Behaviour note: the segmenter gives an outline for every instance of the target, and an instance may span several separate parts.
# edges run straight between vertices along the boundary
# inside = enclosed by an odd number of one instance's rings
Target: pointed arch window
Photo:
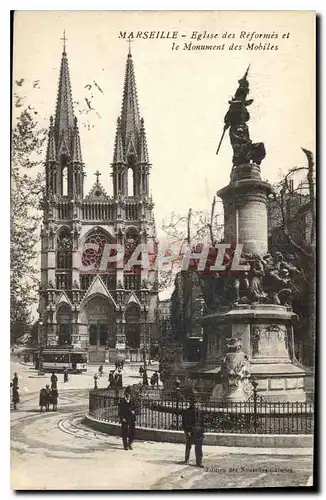
[[[57,270],[66,271],[71,270],[72,266],[72,237],[70,232],[68,228],[64,228],[58,235],[57,248],[57,262],[56,264]]]
[[[133,304],[127,308],[126,313],[126,339],[127,347],[131,348],[136,349],[140,347],[140,339],[141,327],[140,314],[140,310],[138,306]]]
[[[67,158],[65,154],[64,153],[61,157],[61,195],[64,196],[68,196],[68,162]]]
[[[134,196],[134,172],[132,168],[130,166],[128,169],[128,196]]]
[[[67,166],[64,166],[62,169],[62,177],[61,181],[62,187],[62,196],[68,196],[68,171]]]
[[[136,264],[132,266],[131,270],[124,270],[124,283],[125,289],[132,290],[136,290],[140,289],[141,277],[141,253],[138,257],[139,264]],[[125,247],[124,260],[125,264],[129,261],[141,241],[139,234],[135,228],[131,228],[127,230],[125,238]]]

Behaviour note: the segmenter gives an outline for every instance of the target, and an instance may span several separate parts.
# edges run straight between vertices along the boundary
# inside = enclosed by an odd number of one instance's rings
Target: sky
[[[209,210],[215,192],[228,183],[232,164],[232,151],[227,133],[217,157],[216,150],[222,133],[224,116],[228,109],[228,101],[236,91],[239,81],[249,64],[250,97],[255,100],[249,109],[251,117],[249,124],[251,140],[265,143],[267,155],[261,166],[262,178],[274,184],[287,169],[306,163],[301,147],[315,151],[315,18],[313,12],[242,11],[204,12],[34,11],[15,13],[13,69],[13,80],[24,78],[24,85],[19,89],[37,110],[40,124],[46,126],[55,110],[64,29],[67,37],[66,48],[69,62],[73,99],[79,102],[75,112],[79,118],[82,152],[86,167],[85,194],[89,191],[95,181],[94,171],[101,171],[100,180],[108,194],[112,194],[110,167],[112,161],[116,122],[121,110],[123,83],[128,47],[127,41],[119,37],[120,32],[156,31],[177,32],[177,39],[158,38],[148,39],[138,38],[131,43],[140,112],[144,118],[150,160],[152,164],[150,183],[158,234],[163,221],[168,221],[172,211],[185,215],[190,207],[194,210]],[[190,41],[194,45],[225,45],[224,50],[182,50]],[[278,46],[277,50],[249,50],[245,48],[251,43]],[[198,41],[190,37],[195,33],[217,34],[217,38]],[[95,110],[87,114],[78,112],[86,110],[85,97],[89,97]],[[259,34],[274,35],[271,39],[256,39]],[[179,46],[179,50],[172,50],[172,42]],[[103,93],[94,85],[94,81],[99,85]]]

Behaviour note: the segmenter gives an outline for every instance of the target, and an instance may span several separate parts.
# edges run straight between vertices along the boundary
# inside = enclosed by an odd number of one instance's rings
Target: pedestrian
[[[109,383],[109,387],[113,387],[114,383],[114,370],[111,370],[109,373],[109,377],[108,379]]]
[[[155,384],[155,378],[154,373],[153,373],[150,380],[150,383],[152,387],[153,388]]]
[[[139,370],[139,376],[142,377],[143,375],[144,369],[142,365],[140,365]]]
[[[51,380],[51,389],[57,387],[57,383],[58,379],[54,372],[52,372],[50,382]]]
[[[182,426],[185,433],[186,442],[185,451],[185,464],[188,464],[190,455],[191,447],[193,445],[195,446],[196,466],[199,467],[203,467],[202,462],[202,458],[203,454],[202,450],[204,434],[204,428],[203,417],[201,413],[198,409],[195,399],[192,399],[189,404],[189,406],[184,412],[182,420]]]
[[[50,398],[50,392],[51,392],[48,384],[47,383],[46,387],[41,389],[39,395],[39,402],[40,412],[43,412],[43,408],[44,406],[47,412],[49,410]]]
[[[121,362],[121,370],[123,370],[124,366],[124,359],[122,359]]]
[[[55,386],[54,388],[54,385],[51,389],[50,400],[50,402],[53,406],[53,411],[57,411],[58,393],[57,387]]]
[[[130,387],[127,387],[124,394],[124,398],[120,401],[119,406],[119,415],[121,426],[121,435],[123,443],[124,450],[132,450],[132,444],[134,440],[135,436],[135,426],[136,418],[135,413],[131,399],[131,391]]]
[[[18,385],[16,385],[12,384],[12,397],[13,409],[16,410],[17,408],[16,404],[20,402],[20,401],[18,389],[19,389]]]
[[[18,389],[18,376],[16,372],[14,374],[13,380],[12,378],[13,387],[15,387],[15,385]]]
[[[119,364],[118,360],[116,360],[115,363],[115,369],[118,370]]]
[[[98,370],[100,378],[103,374],[103,365],[100,365]]]
[[[155,371],[153,375],[154,381],[154,385],[160,386],[159,385],[159,376],[158,371]]]
[[[64,383],[68,382],[68,371],[66,367],[63,372],[64,378]]]
[[[97,380],[98,382],[98,376],[95,372],[94,377],[94,389],[98,389]]]
[[[143,371],[143,385],[147,386],[149,385],[148,382],[147,370],[145,368]]]

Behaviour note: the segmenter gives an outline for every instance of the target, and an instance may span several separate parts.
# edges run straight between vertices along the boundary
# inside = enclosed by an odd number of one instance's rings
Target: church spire
[[[150,165],[148,157],[146,137],[143,118],[140,117],[138,105],[135,77],[133,62],[129,44],[124,82],[121,116],[118,118],[116,134],[112,167],[113,186],[114,196],[120,194],[126,196],[130,196],[131,191],[133,197],[144,197],[148,196],[148,182]]]
[[[123,97],[121,115],[121,132],[125,150],[125,153],[135,153],[131,150],[137,147],[137,141],[140,128],[140,119],[138,105],[135,77],[132,56],[129,48],[127,59],[124,83]]]
[[[57,152],[63,147],[64,150],[69,150],[63,152],[68,152],[70,149],[71,141],[74,128],[74,116],[72,95],[68,61],[66,50],[66,40],[65,33],[64,31],[63,44],[63,49],[61,63],[56,109],[54,126]]]
[[[48,145],[46,158],[47,190],[49,194],[73,198],[83,198],[83,189],[84,167],[82,157],[80,139],[77,119],[74,115],[70,78],[66,48],[66,37],[64,31],[60,72],[56,106],[55,119],[51,117],[48,138]]]

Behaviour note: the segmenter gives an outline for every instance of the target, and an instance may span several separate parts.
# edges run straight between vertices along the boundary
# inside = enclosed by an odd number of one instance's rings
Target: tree
[[[205,244],[214,246],[221,236],[223,226],[219,220],[220,214],[215,214],[216,204],[216,198],[214,197],[212,203],[210,212],[203,210],[195,211],[191,208],[189,208],[187,215],[178,214],[172,211],[169,222],[163,222],[162,229],[166,236],[168,243],[171,243],[171,250],[175,244],[180,246],[180,251],[175,260],[173,265],[168,271],[160,270],[159,275],[159,284],[158,286],[160,291],[172,286],[177,273],[181,270],[181,266],[185,250],[189,246],[194,247],[198,244]]]
[[[272,200],[278,210],[277,236],[272,238],[274,246],[282,252],[295,255],[296,264],[300,271],[294,284],[297,290],[293,303],[294,310],[299,316],[299,323],[297,329],[302,339],[309,333],[312,350],[310,362],[314,364],[315,346],[316,316],[315,311],[316,305],[316,190],[314,161],[312,152],[302,148],[307,160],[307,165],[293,167],[287,173],[274,187],[272,194]],[[304,235],[296,230],[304,227],[298,216],[302,211],[310,222]],[[295,177],[304,174],[304,179],[294,188]],[[299,198],[299,205],[295,202]]]
[[[11,177],[11,299],[10,312],[12,341],[25,333],[31,322],[30,307],[36,299],[38,284],[38,268],[36,243],[38,243],[41,218],[39,207],[42,196],[43,174],[39,170],[43,158],[46,135],[45,131],[40,125],[37,120],[38,113],[32,105],[24,105],[25,98],[14,92],[14,106],[19,114],[14,120],[12,135]],[[24,79],[16,81],[16,86],[22,87]]]
[[[163,229],[168,239],[172,244],[177,243],[182,246],[177,260],[173,268],[168,272],[159,274],[162,286],[162,280],[165,286],[167,280],[171,286],[174,281],[174,290],[171,297],[171,319],[169,336],[171,340],[184,345],[187,343],[187,337],[190,335],[200,335],[201,328],[197,321],[197,317],[202,314],[203,301],[200,275],[190,261],[189,269],[182,270],[181,266],[185,252],[190,248],[192,252],[200,252],[202,245],[210,246],[210,250],[214,250],[217,242],[221,239],[223,226],[219,221],[219,214],[215,214],[216,206],[216,199],[214,196],[210,211],[194,211],[190,208],[187,215],[183,215],[172,213],[169,223],[163,225]]]

